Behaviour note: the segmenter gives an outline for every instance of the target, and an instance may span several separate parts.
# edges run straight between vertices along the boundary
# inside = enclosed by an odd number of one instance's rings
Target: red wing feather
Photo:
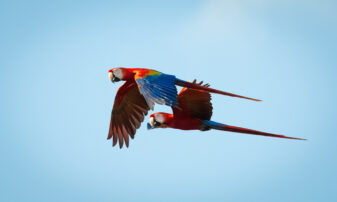
[[[119,145],[122,149],[124,141],[127,147],[129,146],[129,135],[133,139],[137,129],[139,128],[144,119],[144,116],[147,115],[149,108],[144,98],[140,93],[137,85],[134,80],[128,80],[119,88],[115,98],[115,100],[111,115],[110,127],[107,140],[113,137],[113,146],[115,146],[119,141]]]
[[[210,120],[212,113],[213,108],[211,102],[211,97],[210,93],[205,91],[188,88],[183,88],[179,94],[177,98],[178,98],[178,105],[174,107],[173,108],[174,116],[178,117],[176,116],[184,117],[188,116],[192,118],[197,118],[203,120]],[[204,87],[209,87],[209,84],[205,84]],[[196,80],[194,80],[193,83],[196,84]],[[197,85],[200,85],[204,82],[201,82]]]

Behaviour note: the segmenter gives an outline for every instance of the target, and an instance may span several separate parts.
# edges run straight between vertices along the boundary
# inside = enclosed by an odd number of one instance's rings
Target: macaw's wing
[[[154,103],[162,104],[170,106],[173,106],[177,104],[177,90],[175,85],[176,77],[172,75],[164,74],[160,72],[153,70],[145,70],[148,72],[136,72],[135,77],[135,81],[137,82],[140,92],[144,97],[149,107],[153,110]]]
[[[119,142],[120,149],[123,147],[123,142],[125,142],[126,146],[129,147],[129,135],[133,139],[137,129],[139,128],[144,119],[144,116],[147,115],[149,108],[144,98],[140,93],[136,83],[133,79],[132,81],[127,81],[119,88],[115,98],[115,100],[111,115],[110,127],[108,136],[107,140],[113,137],[113,147]]]
[[[200,119],[203,120],[210,120],[212,113],[213,108],[211,102],[211,97],[210,93],[205,91],[192,89],[190,88],[183,88],[181,92],[179,93],[178,98],[178,105],[173,107],[172,107],[174,115],[175,116],[185,117],[187,116]],[[209,84],[205,84],[204,87],[209,87]],[[197,84],[202,85],[203,81]],[[196,80],[194,80],[193,83],[196,84]]]

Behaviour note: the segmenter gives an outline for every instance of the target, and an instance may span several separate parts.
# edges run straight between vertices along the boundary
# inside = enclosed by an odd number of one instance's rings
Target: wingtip
[[[117,142],[118,141],[114,142],[113,143],[112,145],[113,147],[116,146]]]

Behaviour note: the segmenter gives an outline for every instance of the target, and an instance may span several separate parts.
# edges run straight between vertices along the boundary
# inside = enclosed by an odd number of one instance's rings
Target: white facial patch
[[[161,114],[156,114],[155,116],[155,120],[160,123],[164,123],[165,121],[164,116]]]
[[[121,80],[123,79],[123,74],[121,69],[115,69],[113,72],[113,73],[115,76],[117,78]]]

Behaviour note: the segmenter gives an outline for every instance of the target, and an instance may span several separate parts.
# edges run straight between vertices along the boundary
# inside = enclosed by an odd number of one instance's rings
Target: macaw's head
[[[132,74],[128,69],[121,67],[115,67],[117,68],[110,69],[109,72],[109,79],[113,82],[117,82],[123,80],[128,80]]]
[[[149,129],[160,128],[167,128],[168,126],[168,125],[173,118],[173,115],[171,114],[166,113],[162,112],[157,112],[159,113],[155,113],[151,115],[150,116],[150,121],[147,125],[148,130]]]

